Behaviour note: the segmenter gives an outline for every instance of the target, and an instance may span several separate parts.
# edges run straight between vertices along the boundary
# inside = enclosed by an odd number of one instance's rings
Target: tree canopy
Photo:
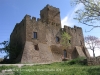
[[[61,43],[64,48],[67,48],[70,44],[70,42],[69,42],[71,38],[71,37],[68,33],[64,32],[62,32],[61,37]]]
[[[94,29],[95,28],[100,27],[99,22],[98,24],[96,23],[100,21],[100,0],[71,0],[71,5],[76,6],[74,5],[82,4],[83,6],[83,8],[79,9],[74,13],[76,13],[76,17],[74,19],[78,20],[80,24],[81,23],[84,24],[88,26],[91,26],[92,28],[90,31]]]
[[[10,45],[8,41],[4,41],[0,43],[0,45],[4,45],[2,46],[4,47],[0,48],[0,52],[4,51],[4,52],[8,54],[4,57],[8,57],[9,55]]]
[[[85,43],[87,44],[87,48],[93,51],[93,57],[95,57],[95,53],[94,52],[97,48],[100,49],[100,42],[99,38],[98,38],[94,36],[89,35],[85,37]]]

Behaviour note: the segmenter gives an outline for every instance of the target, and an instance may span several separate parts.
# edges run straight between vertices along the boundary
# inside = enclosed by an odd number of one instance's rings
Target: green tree
[[[9,43],[8,41],[4,41],[0,43],[0,45],[3,45],[1,49],[0,47],[0,52],[4,52],[3,51],[8,54],[4,57],[7,58],[9,56],[9,52],[10,48]]]
[[[96,23],[100,21],[100,0],[71,0],[71,5],[76,6],[74,5],[82,4],[83,6],[83,8],[81,8],[74,13],[76,13],[76,17],[74,19],[78,20],[80,24],[81,23],[84,24],[88,26],[89,26],[93,27],[90,29],[90,31],[94,29],[95,28],[100,27],[100,25],[96,25]]]
[[[65,49],[70,45],[70,41],[71,37],[67,32],[62,32],[61,37],[61,43],[64,49]]]

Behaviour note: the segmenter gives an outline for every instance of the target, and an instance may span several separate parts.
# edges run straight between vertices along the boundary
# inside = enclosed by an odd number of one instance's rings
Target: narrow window
[[[36,45],[34,45],[34,49],[37,50],[39,50],[38,44]]]
[[[34,32],[33,36],[34,35],[33,37],[36,39],[37,39],[37,32]]]
[[[71,43],[71,40],[69,40],[69,43]]]
[[[60,40],[60,38],[58,37],[56,37],[56,42],[59,42]]]
[[[64,50],[64,58],[67,58],[67,52],[68,51]]]

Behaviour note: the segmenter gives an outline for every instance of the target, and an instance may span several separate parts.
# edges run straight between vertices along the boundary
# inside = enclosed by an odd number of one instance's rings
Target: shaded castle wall
[[[16,24],[14,29],[13,30],[13,31],[10,36],[10,48],[11,46],[10,55],[10,59],[12,60],[18,58],[16,57],[21,57],[17,60],[19,61],[21,58],[22,51],[26,40],[26,24],[24,18],[21,22]],[[19,54],[20,54],[20,55],[19,56]]]

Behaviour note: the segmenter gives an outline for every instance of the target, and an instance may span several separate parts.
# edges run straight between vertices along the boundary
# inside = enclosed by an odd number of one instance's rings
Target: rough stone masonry
[[[21,22],[16,24],[10,36],[10,48],[11,46],[10,56],[9,58],[17,63],[38,63],[53,62],[57,62],[62,61],[63,57],[65,58],[72,59],[77,58],[79,56],[90,57],[90,56],[86,48],[85,49],[84,39],[83,35],[82,28],[75,26],[73,27],[75,28],[67,27],[69,26],[64,26],[64,28],[61,28],[61,25],[60,12],[59,8],[54,7],[49,5],[46,5],[40,12],[40,18],[36,19],[35,17],[31,17],[30,15],[25,15]],[[71,45],[67,49],[63,50],[62,48],[61,39],[61,32],[64,31],[68,33],[71,37],[71,39],[69,41]]]

